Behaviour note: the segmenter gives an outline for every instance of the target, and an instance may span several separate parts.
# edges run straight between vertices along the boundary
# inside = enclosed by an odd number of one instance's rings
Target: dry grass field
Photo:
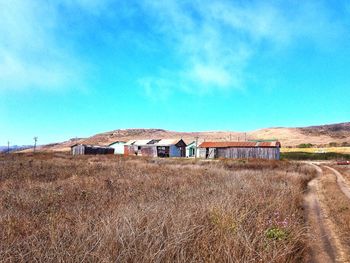
[[[315,170],[306,165],[286,162],[252,161],[248,163],[224,160],[210,162],[190,160],[125,158],[112,156],[91,156],[73,157],[58,153],[48,154],[0,156],[0,259],[4,262],[299,262],[305,260],[308,249],[307,232],[303,208],[303,195],[308,181],[315,176]]]
[[[345,179],[347,180],[348,184],[350,184],[350,165],[336,165],[338,166],[333,166],[333,168],[335,168],[340,172],[341,172]]]
[[[350,235],[349,237],[350,229],[350,206],[349,199],[343,194],[341,192],[337,183],[337,179],[334,173],[327,169],[323,169],[324,175],[321,181],[321,190],[324,197],[324,203],[330,217],[333,222],[338,235],[340,239],[349,250],[350,248]],[[338,170],[340,166],[333,166]]]
[[[312,148],[281,148],[281,152],[283,153],[296,152],[317,153],[338,153],[349,154],[350,152],[350,147],[324,147],[316,148],[310,147]]]

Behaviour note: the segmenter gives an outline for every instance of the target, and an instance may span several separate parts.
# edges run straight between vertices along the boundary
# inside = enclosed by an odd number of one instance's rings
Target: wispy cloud
[[[88,67],[79,57],[69,45],[64,43],[69,41],[66,41],[60,38],[59,30],[61,25],[65,20],[64,14],[60,12],[60,8],[78,8],[79,13],[85,11],[94,14],[103,12],[106,2],[88,0],[70,1],[64,0],[52,2],[48,1],[35,1],[13,0],[11,1],[0,1],[0,90],[38,88],[47,90],[68,87],[79,86],[83,85],[85,72]]]
[[[264,45],[264,50],[273,54],[296,46],[300,43],[307,41],[316,48],[322,48],[325,44],[328,49],[330,44],[334,45],[334,40],[340,37],[344,31],[344,27],[334,16],[329,8],[321,1],[293,2],[285,2],[283,6],[277,1],[251,1],[247,4],[229,1],[180,1],[171,0],[158,2],[147,1],[144,8],[149,10],[149,15],[153,17],[154,29],[162,34],[166,39],[180,62],[178,67],[170,67],[166,69],[172,71],[173,79],[177,80],[178,85],[173,85],[175,89],[181,88],[191,92],[200,93],[217,90],[240,89],[244,88],[248,77],[247,66],[254,62],[254,57],[262,51],[260,46]],[[168,79],[161,73],[150,77],[147,88],[148,94],[151,89],[150,83],[157,79]]]
[[[146,74],[138,73],[139,83],[146,94],[158,93],[164,98],[175,91],[194,93],[206,93],[218,90],[242,89],[247,86],[247,80],[250,73],[248,69],[254,62],[254,58],[261,52],[269,52],[273,55],[307,41],[316,48],[328,48],[338,42],[339,36],[345,35],[346,29],[326,3],[322,1],[282,1],[258,1],[240,2],[220,0],[216,1],[180,1],[174,0],[156,1],[148,0],[123,2],[115,0],[75,0],[39,1],[14,0],[0,2],[0,89],[14,89],[33,88],[52,89],[73,86],[83,86],[92,66],[79,52],[80,36],[85,34],[93,38],[106,39],[105,48],[115,50],[113,41],[123,34],[123,22],[134,25],[126,30],[136,30],[128,33],[134,42],[141,45],[148,35],[156,35],[159,40],[158,46],[152,48],[166,48],[170,53],[169,64],[160,64]],[[102,26],[112,27],[119,23],[118,31],[100,29],[102,32],[92,32],[87,22],[84,26],[84,19],[103,21]],[[147,32],[137,28],[136,24],[147,24]],[[86,14],[77,19],[67,19],[66,15],[79,17],[80,14]],[[73,21],[72,26],[65,24],[67,20]],[[66,30],[72,30],[67,35]]]

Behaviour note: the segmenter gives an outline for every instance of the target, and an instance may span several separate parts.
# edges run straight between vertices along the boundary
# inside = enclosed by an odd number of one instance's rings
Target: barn
[[[150,139],[148,140],[132,140],[127,142],[124,146],[124,155],[132,155],[152,157],[185,157],[186,151],[186,143],[181,139]]]
[[[127,143],[124,141],[116,141],[112,143],[107,146],[114,149],[114,154],[124,154],[124,145]]]
[[[269,142],[204,142],[199,145],[199,156],[202,158],[210,158],[208,159],[217,158],[252,158],[261,159],[280,160],[280,150],[281,144],[277,141],[271,141]]]
[[[96,146],[83,144],[76,144],[71,146],[71,151],[72,155],[87,155],[106,154],[114,154],[114,149],[109,147],[100,146]]]

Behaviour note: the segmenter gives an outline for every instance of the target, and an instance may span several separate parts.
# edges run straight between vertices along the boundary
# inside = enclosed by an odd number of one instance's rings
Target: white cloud
[[[333,45],[334,40],[342,34],[343,26],[331,13],[328,7],[320,1],[311,1],[294,3],[286,1],[282,4],[272,1],[249,1],[249,3],[241,3],[229,1],[183,1],[169,0],[160,2],[146,1],[144,8],[153,18],[154,28],[165,37],[179,61],[177,68],[171,67],[167,69],[179,77],[171,77],[180,85],[174,85],[174,89],[179,86],[184,90],[195,92],[208,92],[220,89],[241,89],[245,87],[248,77],[247,66],[254,62],[254,57],[261,52],[260,47],[263,43],[266,52],[276,55],[280,52],[297,45],[303,41],[307,41],[316,48],[328,48],[329,44]],[[148,78],[159,79],[167,79],[167,75],[160,73]]]
[[[84,69],[84,64],[74,56],[74,53],[57,41],[57,36],[55,31],[59,26],[61,17],[57,10],[56,6],[43,1],[31,1],[13,0],[11,1],[0,1],[0,15],[1,19],[0,28],[0,90],[15,89],[40,88],[45,90],[59,88],[76,85],[82,82],[83,78],[81,74]]]
[[[243,89],[246,85],[249,65],[254,64],[254,59],[261,51],[260,47],[264,45],[265,51],[275,55],[275,49],[279,52],[298,45],[299,41],[308,41],[316,47],[325,48],[340,42],[336,39],[346,32],[343,25],[324,2],[315,0],[299,2],[258,1],[240,2],[220,0],[216,1],[206,1],[200,0],[186,1],[169,0],[159,1],[147,0],[123,3],[116,0],[62,0],[52,1],[0,0],[0,90],[5,89],[37,88],[52,89],[75,85],[83,85],[91,65],[87,64],[74,49],[79,47],[79,42],[72,44],[68,38],[67,42],[60,36],[61,24],[67,20],[65,16],[81,13],[87,14],[74,22],[81,23],[77,29],[73,28],[69,35],[74,38],[75,34],[97,34],[101,38],[112,39],[106,46],[113,50],[113,41],[124,32],[109,32],[105,34],[98,32],[90,32],[88,26],[84,27],[84,19],[108,19],[109,24],[120,23],[121,19],[140,19],[131,23],[146,23],[152,32],[135,31],[129,35],[134,38],[147,39],[146,34],[155,35],[160,40],[158,45],[167,47],[173,60],[171,65],[162,64],[152,70],[155,73],[140,77],[140,84],[149,95],[155,91],[163,97],[170,95],[173,89],[194,93],[203,93],[220,90]],[[144,32],[145,36],[138,36]],[[140,8],[138,13],[136,6]],[[66,13],[61,10],[70,11]]]
[[[145,95],[151,100],[153,101],[157,101],[166,100],[169,96],[171,93],[171,89],[172,91],[175,87],[175,82],[174,82],[169,78],[165,78],[161,79],[161,78],[156,79],[151,77],[147,77],[143,78],[138,81],[140,85],[144,88]]]
[[[218,68],[214,66],[215,67],[213,67],[206,65],[196,65],[193,70],[192,74],[190,75],[193,75],[195,79],[197,79],[203,83],[201,84],[212,85],[210,84],[215,84],[219,86],[226,86],[231,82],[231,78],[229,73],[227,70]]]

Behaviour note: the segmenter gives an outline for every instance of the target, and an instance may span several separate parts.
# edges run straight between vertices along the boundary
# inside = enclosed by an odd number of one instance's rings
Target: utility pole
[[[200,137],[196,136],[195,138],[196,140],[195,153],[195,159],[197,159],[197,155],[198,143],[198,138]]]
[[[7,144],[8,148],[7,146],[7,154],[11,153],[10,152],[10,146],[9,148],[10,142],[8,140]]]
[[[36,146],[38,138],[36,135],[33,139],[34,139],[34,153],[36,150]]]

